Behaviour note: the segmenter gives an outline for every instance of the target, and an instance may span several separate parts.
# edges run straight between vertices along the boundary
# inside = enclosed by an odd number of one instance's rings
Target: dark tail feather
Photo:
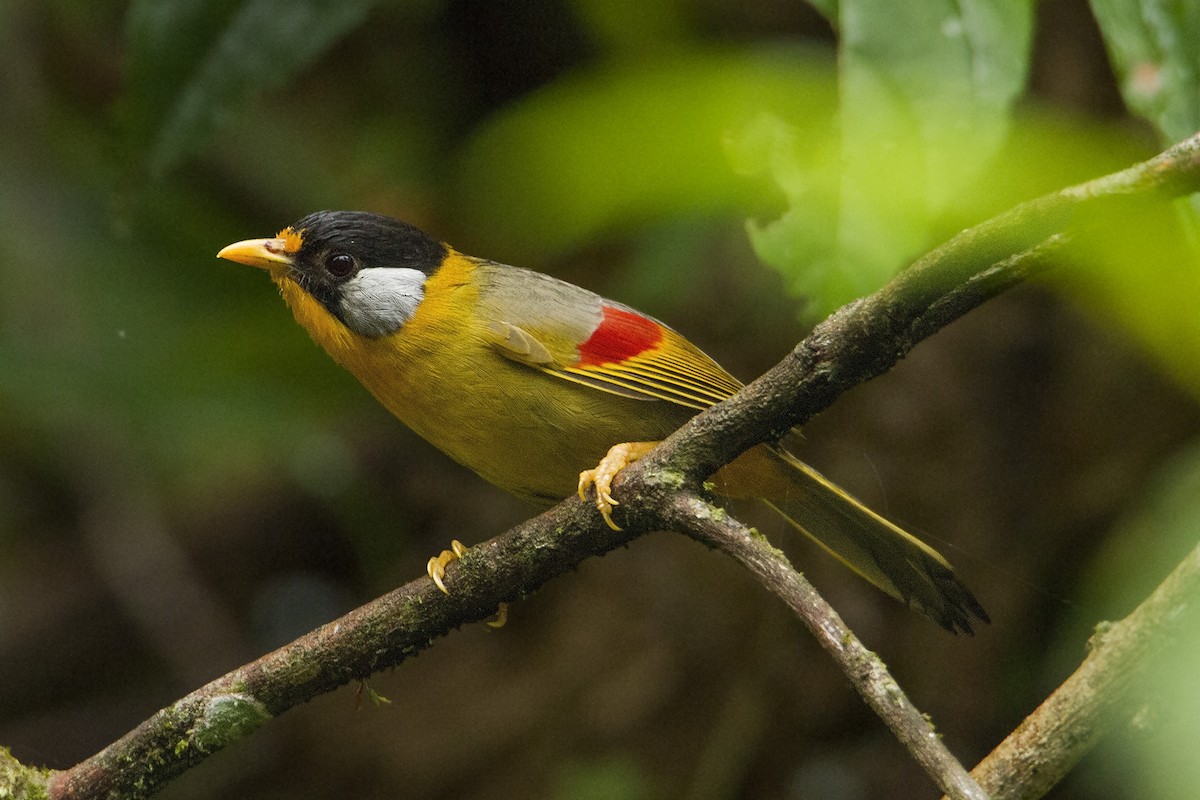
[[[948,562],[935,550],[864,506],[811,468],[781,449],[762,448],[766,460],[774,461],[786,490],[772,493],[765,501],[796,527],[853,570],[884,591],[926,615],[950,632],[971,634],[973,620],[989,621],[987,614],[968,588],[957,578]]]

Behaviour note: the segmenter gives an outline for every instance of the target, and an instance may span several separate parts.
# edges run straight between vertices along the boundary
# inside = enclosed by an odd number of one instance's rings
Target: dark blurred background
[[[464,251],[552,273],[642,308],[678,328],[745,380],[771,366],[818,320],[821,304],[756,256],[745,222],[780,216],[788,189],[731,169],[720,125],[704,113],[756,85],[772,95],[787,91],[739,72],[750,59],[826,82],[834,67],[835,29],[815,10],[790,0],[678,0],[660,5],[549,0],[433,0],[355,5],[320,30],[264,16],[261,50],[232,24],[243,3],[6,2],[0,10],[0,741],[23,761],[67,768],[186,692],[423,572],[425,560],[455,538],[477,543],[524,519],[532,511],[454,464],[393,420],[306,338],[263,275],[213,258],[223,244],[273,232],[316,208],[366,208],[406,218]],[[1126,614],[1196,540],[1190,501],[1200,420],[1186,342],[1170,353],[1108,294],[1088,290],[1087,264],[1072,265],[1066,279],[1013,290],[922,344],[891,373],[850,393],[806,428],[800,454],[871,505],[925,536],[950,557],[994,619],[972,638],[954,638],[874,590],[753,507],[744,512],[817,583],[968,765],[980,759],[1077,665],[1093,624]],[[392,702],[377,706],[353,685],[291,712],[187,774],[164,798],[915,798],[936,796],[933,787],[779,602],[725,558],[674,534],[657,534],[588,564],[513,607],[505,629],[462,629],[369,685]],[[1030,75],[1015,118],[1101,141],[1093,149],[1012,135],[975,198],[934,220],[921,248],[1018,200],[1126,165],[1159,149],[1155,131],[1126,114],[1093,12],[1083,0],[1049,0],[1036,6]],[[1164,725],[1120,732],[1050,796],[1105,799],[1192,796],[1162,782]],[[622,125],[638,113],[659,139],[621,142]],[[255,56],[240,78],[219,71],[223,51]],[[1071,155],[1034,170],[1024,158],[1056,149]],[[1155,285],[1158,256],[1137,262],[1139,280]],[[1141,318],[1164,316],[1149,298]]]

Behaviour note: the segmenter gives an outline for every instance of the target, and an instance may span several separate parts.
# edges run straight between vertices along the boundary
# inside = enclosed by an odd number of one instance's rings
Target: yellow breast
[[[358,378],[392,413],[423,435],[427,423],[420,411],[461,394],[461,370],[475,360],[484,344],[474,320],[478,291],[472,276],[476,263],[452,251],[437,271],[425,282],[425,295],[414,316],[398,332],[378,338],[367,338],[352,331],[300,286],[283,276],[275,278],[283,296],[297,320],[332,358]]]

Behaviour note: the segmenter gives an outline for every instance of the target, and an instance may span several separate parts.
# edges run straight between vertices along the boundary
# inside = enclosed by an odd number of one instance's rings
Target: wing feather
[[[500,355],[558,378],[625,397],[650,401],[664,401],[700,411],[731,396],[743,385],[682,335],[635,310],[604,299],[588,291],[543,275],[487,262],[491,289],[483,312],[492,319],[485,326],[485,338]]]
[[[664,328],[664,339],[653,348],[618,362],[594,365],[582,364],[559,367],[543,367],[550,372],[558,373],[563,377],[580,379],[597,388],[612,386],[628,392],[640,393],[650,398],[664,400],[695,409],[702,410],[729,397],[741,388],[741,384],[701,351],[675,332]]]

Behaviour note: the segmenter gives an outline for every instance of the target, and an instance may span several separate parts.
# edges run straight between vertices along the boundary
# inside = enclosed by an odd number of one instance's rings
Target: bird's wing
[[[700,411],[734,394],[742,385],[715,362],[678,333],[636,310],[604,299],[588,291],[541,274],[495,265],[481,304],[489,343],[503,356],[566,380],[618,395],[645,400],[663,400]]]

